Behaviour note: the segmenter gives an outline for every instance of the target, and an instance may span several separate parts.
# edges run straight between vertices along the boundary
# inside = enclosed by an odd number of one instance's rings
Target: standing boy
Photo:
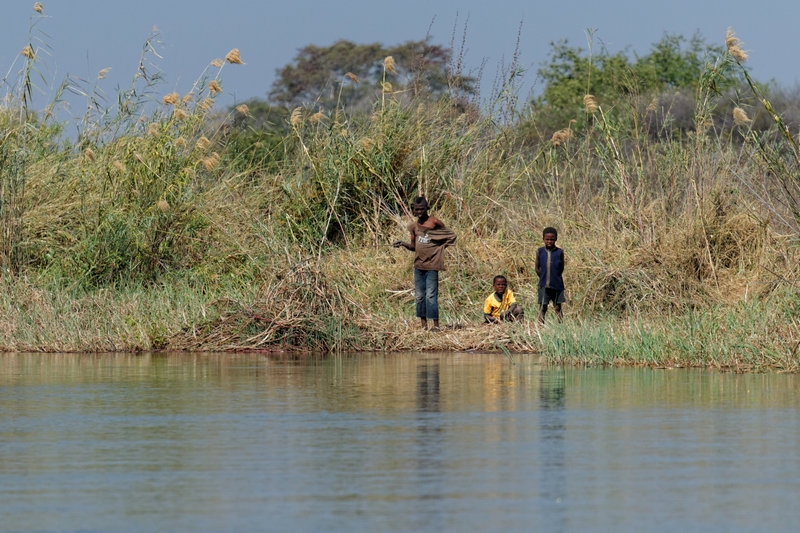
[[[487,297],[484,303],[484,315],[485,323],[498,323],[502,321],[511,321],[523,319],[523,309],[517,303],[513,293],[510,289],[507,289],[507,279],[502,275],[496,275],[493,280],[493,286],[494,292]]]
[[[535,264],[536,271],[539,276],[538,301],[540,307],[539,322],[544,323],[549,302],[554,302],[554,309],[559,322],[563,321],[562,305],[565,301],[565,288],[562,275],[565,267],[564,251],[556,246],[557,236],[557,230],[552,227],[546,227],[543,231],[544,246],[538,249]]]
[[[409,224],[410,242],[396,241],[393,247],[403,247],[414,252],[414,275],[415,285],[416,315],[421,321],[422,328],[427,329],[429,319],[433,321],[433,330],[439,330],[438,287],[438,275],[440,270],[445,270],[444,261],[444,247],[454,245],[457,237],[442,221],[428,214],[428,203],[425,197],[420,196],[415,199],[412,205],[412,211],[417,220]]]

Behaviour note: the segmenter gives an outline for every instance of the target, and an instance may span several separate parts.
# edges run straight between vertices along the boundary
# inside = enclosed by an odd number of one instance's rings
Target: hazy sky
[[[653,2],[645,0],[567,0],[542,2],[534,0],[410,0],[400,1],[366,0],[227,0],[138,0],[123,2],[112,0],[42,0],[45,16],[31,31],[33,0],[3,0],[0,33],[0,74],[14,80],[22,64],[19,52],[29,41],[40,51],[47,85],[57,86],[67,74],[94,81],[102,68],[112,69],[100,85],[113,101],[118,87],[128,87],[137,67],[142,48],[153,27],[158,28],[162,42],[156,49],[162,57],[157,64],[164,75],[163,92],[186,92],[213,59],[222,57],[233,48],[238,48],[246,65],[226,65],[222,73],[223,94],[217,100],[222,107],[267,94],[278,69],[291,61],[299,48],[309,44],[327,46],[342,38],[359,43],[379,42],[388,45],[423,39],[430,34],[434,43],[461,49],[467,72],[476,75],[480,71],[484,98],[491,92],[492,84],[510,63],[519,41],[520,64],[525,70],[523,93],[537,89],[536,71],[547,58],[550,42],[566,38],[573,45],[587,49],[587,33],[594,33],[594,48],[606,47],[611,53],[626,49],[644,56],[666,32],[688,36],[698,33],[709,43],[723,45],[726,28],[732,27],[751,55],[747,64],[754,78],[764,81],[774,79],[783,87],[796,88],[800,79],[796,61],[796,27],[800,17],[800,2],[764,0],[760,2],[689,0]],[[34,102],[47,103],[48,97],[34,94]]]

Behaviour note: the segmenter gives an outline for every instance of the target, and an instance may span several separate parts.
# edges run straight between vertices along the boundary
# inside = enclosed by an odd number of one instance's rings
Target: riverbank
[[[790,280],[768,279],[769,271],[748,278],[748,286],[735,286],[731,278],[724,278],[725,291],[707,287],[671,310],[661,300],[628,302],[636,312],[603,309],[610,297],[596,290],[600,264],[587,261],[597,250],[582,249],[579,239],[563,239],[572,259],[567,272],[568,294],[564,323],[557,323],[551,313],[545,326],[535,321],[536,276],[531,274],[532,256],[524,245],[518,254],[493,254],[513,263],[505,266],[475,261],[477,238],[465,234],[461,243],[447,252],[449,268],[441,279],[442,331],[422,331],[414,314],[411,255],[386,247],[332,251],[325,259],[294,264],[260,274],[262,278],[222,288],[181,280],[128,289],[41,288],[29,279],[5,277],[0,302],[0,351],[90,352],[189,351],[300,351],[334,354],[341,351],[375,351],[500,352],[509,355],[535,352],[554,364],[603,365],[641,365],[653,367],[703,367],[736,372],[799,371],[798,297]],[[527,318],[519,324],[483,325],[481,301],[489,291],[492,272],[518,272],[510,281],[517,298],[527,308]],[[601,266],[621,276],[610,254]],[[646,278],[646,271],[626,275]]]
[[[9,351],[304,350],[310,352],[429,350],[540,353],[552,362],[597,365],[699,366],[736,371],[797,371],[800,340],[800,240],[800,149],[794,134],[800,126],[784,121],[730,49],[737,41],[729,35],[727,47],[684,91],[620,85],[616,94],[591,95],[580,89],[561,105],[516,112],[517,97],[505,93],[491,109],[482,109],[457,91],[433,94],[380,86],[370,109],[273,108],[258,122],[246,103],[224,111],[215,109],[221,80],[200,79],[190,94],[157,93],[157,81],[140,72],[112,109],[87,108],[77,139],[66,139],[53,113],[32,111],[29,91],[37,55],[25,55],[27,67],[0,106],[0,350]],[[443,331],[421,332],[414,316],[412,255],[390,243],[408,238],[409,204],[416,195],[426,195],[433,213],[457,233],[457,245],[448,249],[439,294]],[[565,323],[535,322],[536,278],[533,261],[545,226],[556,227],[567,258]],[[528,317],[522,324],[482,326],[482,305],[495,275],[504,274]]]

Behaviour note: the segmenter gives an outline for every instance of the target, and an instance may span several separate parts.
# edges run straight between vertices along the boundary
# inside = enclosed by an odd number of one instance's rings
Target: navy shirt
[[[539,287],[557,290],[564,290],[565,288],[562,275],[564,270],[564,255],[563,250],[557,247],[549,251],[546,247],[540,247],[537,251],[537,262],[540,272]]]

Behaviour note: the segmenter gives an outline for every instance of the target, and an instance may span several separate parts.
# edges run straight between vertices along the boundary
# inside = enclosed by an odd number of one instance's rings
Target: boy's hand
[[[405,243],[402,241],[398,240],[393,243],[393,247],[397,248],[400,247],[404,246]]]

